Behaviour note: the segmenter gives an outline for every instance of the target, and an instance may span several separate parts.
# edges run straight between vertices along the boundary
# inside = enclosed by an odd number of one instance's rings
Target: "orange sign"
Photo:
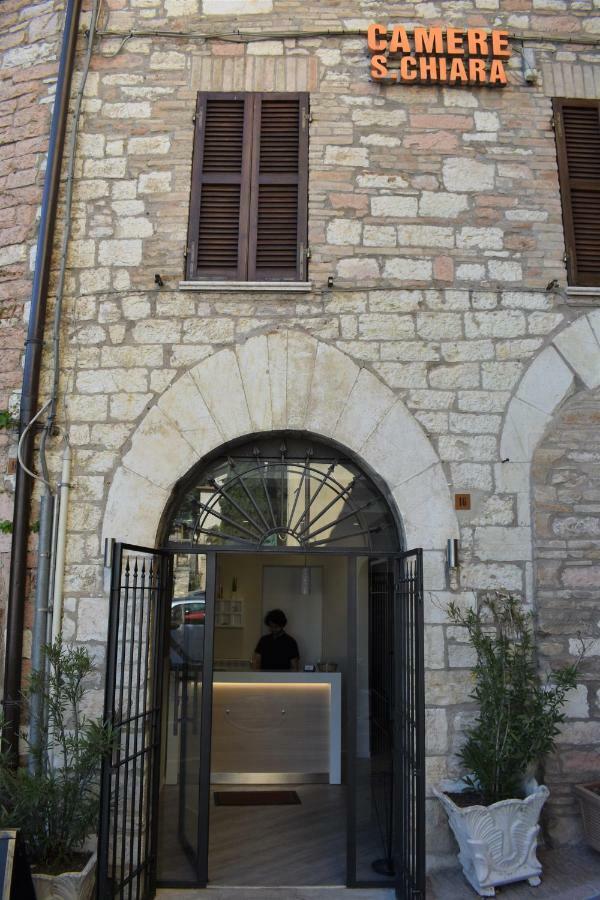
[[[441,27],[415,27],[411,33],[401,26],[393,26],[390,30],[383,25],[375,23],[368,27],[368,47],[371,52],[371,78],[377,81],[422,83],[473,84],[485,84],[493,86],[503,86],[508,83],[503,61],[512,55],[507,31],[472,28],[464,31],[456,28],[446,28],[445,33]]]

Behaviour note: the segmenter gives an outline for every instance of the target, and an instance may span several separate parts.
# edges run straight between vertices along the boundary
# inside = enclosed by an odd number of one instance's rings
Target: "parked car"
[[[170,663],[172,668],[180,668],[186,666],[198,666],[203,660],[206,596],[204,590],[195,590],[184,596],[173,598],[171,605],[170,636]]]

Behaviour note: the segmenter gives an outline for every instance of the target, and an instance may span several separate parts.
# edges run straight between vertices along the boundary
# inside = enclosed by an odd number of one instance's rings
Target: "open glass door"
[[[162,884],[176,886],[205,886],[207,881],[209,787],[210,757],[210,726],[212,710],[212,682],[215,576],[215,554],[192,554],[178,553],[174,555],[173,576],[173,594],[166,631],[168,645],[164,663],[162,768],[158,804],[158,842],[157,879]]]

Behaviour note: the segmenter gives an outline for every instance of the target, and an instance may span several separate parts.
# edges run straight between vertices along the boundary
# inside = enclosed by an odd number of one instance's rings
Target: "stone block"
[[[459,436],[443,435],[439,438],[438,447],[441,460],[454,461],[493,461],[497,456],[497,448],[496,437],[489,435],[481,435],[473,436],[463,435]]]
[[[100,241],[99,246],[98,258],[101,265],[112,266],[137,266],[141,264],[142,254],[142,242],[138,239],[125,239],[121,240],[108,240]]]
[[[150,102],[111,103],[106,102],[102,104],[102,114],[108,118],[137,120],[142,119],[149,119],[152,115]]]
[[[251,432],[251,422],[236,356],[231,350],[221,350],[193,368],[190,372],[219,430],[225,440]]]
[[[421,247],[439,247],[450,248],[454,247],[454,232],[452,228],[440,226],[418,225],[402,225],[398,227],[398,241],[400,246]]]
[[[143,173],[139,176],[138,183],[138,190],[140,194],[168,193],[171,188],[171,172],[167,171],[163,172],[154,171],[154,172]]]
[[[518,388],[517,397],[526,403],[548,414],[552,414],[571,389],[574,381],[574,376],[572,371],[553,347],[548,347],[539,354],[526,372]]]
[[[394,226],[372,225],[365,225],[363,232],[363,242],[365,246],[388,247],[395,247],[397,242],[396,235],[396,230]]]
[[[495,183],[495,168],[493,164],[480,162],[466,157],[451,157],[445,159],[443,163],[443,182],[447,190],[451,192],[478,192],[493,190]]]
[[[381,420],[389,410],[395,401],[392,391],[367,369],[361,368],[353,386],[347,402],[337,422],[333,436],[340,443],[356,447],[362,446],[367,439],[373,427],[373,423]],[[368,407],[369,415],[365,416],[364,411]]]
[[[367,168],[369,161],[368,154],[368,150],[363,148],[329,145],[325,151],[325,165]]]
[[[409,281],[430,281],[432,274],[432,263],[430,259],[403,257],[399,257],[387,260],[384,266],[384,276],[394,280]]]
[[[457,247],[461,249],[474,249],[479,250],[502,249],[503,245],[503,231],[498,228],[485,228],[469,226],[465,226],[458,231],[457,240]]]
[[[355,245],[360,243],[362,227],[361,222],[354,219],[348,219],[338,218],[330,221],[327,227],[327,242],[333,245]]]
[[[430,707],[425,710],[425,734],[426,750],[427,754],[443,754],[447,752],[448,746],[448,727],[446,710],[443,708],[434,708]]]
[[[362,257],[354,257],[339,260],[337,264],[336,271],[339,277],[343,279],[356,280],[370,280],[379,278],[380,273],[378,261],[374,258]]]
[[[475,532],[475,553],[481,560],[505,561],[530,560],[532,556],[531,537],[531,530],[526,527],[511,527],[490,526],[486,527],[476,527]]]
[[[379,217],[412,218],[417,217],[418,202],[417,198],[413,196],[397,195],[383,195],[371,198],[371,215]]]
[[[346,406],[360,370],[350,358],[336,349],[320,343],[317,347],[310,393],[307,405],[306,420],[306,428],[319,434],[332,435],[335,431],[336,425]]]
[[[440,191],[423,191],[420,196],[419,205],[419,216],[434,217],[442,219],[456,218],[462,212],[468,208],[468,198],[463,194],[456,194]]]
[[[128,139],[128,153],[132,155],[163,155],[169,153],[171,146],[171,140],[169,136],[165,134],[142,137],[133,137]]]
[[[488,270],[489,278],[501,282],[520,282],[522,279],[522,268],[521,264],[513,261],[491,259],[488,264]]]
[[[587,316],[582,316],[556,336],[553,340],[553,344],[590,390],[600,386],[600,344]]]

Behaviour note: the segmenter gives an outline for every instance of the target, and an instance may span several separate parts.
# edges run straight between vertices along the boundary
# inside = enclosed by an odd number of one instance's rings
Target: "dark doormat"
[[[302,803],[296,791],[290,790],[281,790],[277,791],[214,791],[214,801],[216,806],[252,806],[275,805],[296,805]]]

